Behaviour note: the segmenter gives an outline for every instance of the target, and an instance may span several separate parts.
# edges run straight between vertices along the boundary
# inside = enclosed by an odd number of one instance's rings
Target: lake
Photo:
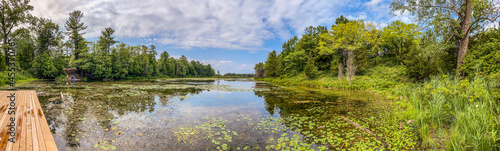
[[[170,80],[155,80],[143,82],[79,82],[74,86],[48,82],[39,82],[28,84],[21,88],[36,90],[57,146],[59,150],[217,150],[336,150],[349,148],[356,149],[382,149],[387,145],[380,135],[370,135],[342,119],[341,115],[377,133],[378,121],[387,116],[385,111],[390,110],[383,96],[363,91],[359,91],[277,86],[249,79],[172,79]],[[64,99],[59,99],[62,92]]]

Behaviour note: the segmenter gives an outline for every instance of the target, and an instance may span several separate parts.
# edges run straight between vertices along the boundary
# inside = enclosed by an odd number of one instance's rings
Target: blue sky
[[[36,16],[51,19],[60,26],[61,30],[65,31],[64,24],[73,10],[81,10],[84,14],[83,21],[88,27],[84,36],[87,40],[95,41],[105,27],[111,27],[115,29],[115,39],[130,45],[148,44],[155,44],[159,53],[166,51],[172,56],[177,57],[184,55],[191,60],[197,60],[206,64],[210,64],[222,74],[229,72],[242,73],[254,73],[253,67],[256,63],[265,61],[268,53],[273,50],[281,51],[282,43],[295,35],[302,35],[304,27],[321,25],[329,27],[334,23],[335,18],[343,15],[350,19],[361,19],[375,23],[382,27],[395,20],[401,20],[405,22],[411,22],[410,16],[406,13],[395,16],[391,14],[389,6],[391,1],[387,0],[244,0],[144,0],[137,1],[131,0],[37,0],[29,3],[35,7],[31,13]]]

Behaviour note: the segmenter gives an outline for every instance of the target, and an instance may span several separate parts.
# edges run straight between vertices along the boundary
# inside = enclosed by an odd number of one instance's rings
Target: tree
[[[2,47],[4,51],[4,56],[6,65],[9,65],[9,59],[8,51],[12,49],[10,46],[13,45],[13,41],[17,35],[16,29],[20,24],[24,22],[29,15],[29,11],[33,10],[33,6],[29,5],[29,0],[2,0],[0,7],[0,29],[1,27],[0,33],[2,40]]]
[[[28,70],[32,68],[32,65],[35,58],[35,54],[36,48],[35,43],[35,37],[31,37],[29,30],[25,28],[19,30],[19,34],[17,38],[15,39],[17,55],[18,62],[22,70]],[[0,57],[0,61],[4,59]],[[2,65],[6,65],[4,64],[0,64],[0,68]],[[0,71],[2,71],[1,68]]]
[[[105,28],[105,30],[100,32],[102,35],[98,37],[99,39],[98,43],[100,44],[101,48],[101,50],[106,52],[108,55],[110,51],[110,47],[118,42],[113,39],[115,38],[111,36],[114,34],[115,30],[110,27],[107,28]]]
[[[493,22],[500,17],[499,4],[494,2],[494,0],[452,0],[448,1],[432,0],[394,0],[391,5],[391,9],[394,11],[399,11],[403,12],[408,11],[415,16],[417,21],[434,27],[429,28],[440,34],[437,35],[446,35],[446,37],[442,37],[442,39],[449,39],[454,36],[458,37],[458,55],[456,72],[457,70],[457,76],[464,76],[464,72],[460,69],[464,62],[463,60],[466,54],[469,42],[469,36],[485,24],[489,22]],[[452,28],[451,32],[446,28]]]
[[[53,63],[53,59],[47,54],[46,53],[42,53],[42,54],[36,57],[34,62],[33,65],[34,75],[41,78],[49,78],[51,79],[57,77],[58,73],[58,71],[56,67],[55,67]]]
[[[264,66],[265,72],[266,70],[266,75],[270,77],[275,77],[279,76],[278,66],[278,60],[277,55],[275,50],[274,50],[268,54],[268,58],[265,63]]]
[[[317,52],[319,56],[331,56],[330,68],[333,72],[336,69],[338,69],[337,73],[340,83],[342,83],[343,75],[344,71],[344,67],[346,64],[347,53],[345,49],[340,48],[334,45],[334,42],[335,38],[332,31],[335,28],[339,28],[336,26],[340,25],[344,25],[350,22],[352,22],[346,18],[342,15],[336,19],[335,23],[336,24],[331,27],[332,30],[328,32],[323,33],[319,36],[318,47],[316,47]]]
[[[69,40],[73,43],[74,52],[75,56],[75,60],[78,60],[81,49],[81,47],[80,42],[85,40],[82,36],[86,33],[84,32],[80,32],[87,28],[81,20],[83,18],[83,14],[80,10],[76,10],[68,14],[70,15],[68,22],[67,20],[65,26],[65,27],[67,31],[65,34],[69,36]]]
[[[209,63],[207,66],[207,68],[209,71],[208,77],[213,77],[215,75],[215,71],[211,66]]]
[[[467,73],[472,74],[477,72],[484,75],[500,74],[500,28],[495,29],[490,29],[486,31],[479,34],[472,36],[472,40],[470,45],[471,51],[468,56],[464,59],[464,66],[463,70]]]
[[[380,32],[370,23],[366,23],[366,24],[362,21],[350,21],[344,24],[340,24],[333,26],[329,32],[321,35],[321,40],[319,43],[320,47],[318,47],[320,55],[333,55],[337,54],[341,57],[338,69],[338,77],[341,81],[343,74],[343,66],[346,65],[347,79],[350,82],[356,71],[356,54],[363,54],[366,52],[359,52],[362,51],[368,51],[367,47],[372,50],[376,50],[381,43]]]
[[[60,41],[64,38],[62,34],[59,30],[59,26],[53,22],[51,21],[53,20],[47,19],[42,18],[38,20],[36,35],[37,33],[38,52],[39,53],[46,53],[50,56],[51,56],[50,52],[52,51],[54,47],[58,46]]]
[[[284,57],[281,57],[283,62],[282,63],[284,64],[283,71],[287,73],[297,74],[304,69],[304,67],[307,61],[307,56],[304,50],[300,50],[293,52],[288,55]]]
[[[419,39],[422,35],[418,28],[418,25],[412,24],[406,24],[398,20],[393,22],[392,22],[387,26],[383,28],[382,33],[383,38],[387,47],[392,55],[395,55],[399,62],[403,62],[404,58],[405,59],[412,56],[407,56],[407,54],[411,49],[419,44]]]
[[[351,21],[349,20],[342,15],[338,17],[335,22],[336,25],[342,24],[345,24]],[[332,25],[332,27],[335,26],[335,25]]]
[[[311,55],[309,55],[305,69],[305,72],[307,76],[311,79],[315,77],[315,72],[314,61]]]
[[[149,75],[150,76],[157,76],[158,74],[158,67],[157,69],[158,64],[155,57],[156,57],[157,53],[156,50],[156,46],[153,44],[151,44],[149,48],[150,50],[148,55],[149,59],[148,57],[149,64],[148,62],[148,68],[150,68]]]
[[[265,77],[265,74],[264,63],[260,62],[261,63],[256,64],[254,68],[255,72],[255,78],[261,78]]]

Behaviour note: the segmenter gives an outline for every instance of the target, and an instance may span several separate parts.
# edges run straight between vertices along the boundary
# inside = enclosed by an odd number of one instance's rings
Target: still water
[[[175,80],[157,80],[145,82],[81,82],[74,86],[55,83],[47,83],[39,82],[25,87],[36,89],[38,96],[59,150],[173,150],[314,150],[336,150],[348,148],[374,148],[384,146],[384,142],[376,137],[371,137],[342,119],[340,116],[345,116],[366,128],[374,130],[376,126],[371,122],[385,115],[381,111],[387,110],[386,104],[380,96],[362,91],[315,89],[296,87],[281,87],[247,79],[232,80],[214,79],[179,79]],[[62,92],[64,99],[59,99]]]

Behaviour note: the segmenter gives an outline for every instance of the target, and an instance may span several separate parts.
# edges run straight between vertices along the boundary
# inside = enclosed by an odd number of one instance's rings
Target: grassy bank
[[[310,79],[302,73],[291,77],[272,78],[256,79],[280,85],[306,86],[319,88],[348,89],[368,90],[386,95],[388,100],[393,102],[394,113],[393,123],[406,123],[410,122],[418,132],[420,140],[420,149],[457,150],[500,150],[500,135],[498,134],[500,129],[500,108],[499,104],[500,100],[500,88],[498,82],[498,77],[494,75],[486,77],[477,75],[473,78],[458,79],[453,76],[442,75],[433,77],[423,82],[412,82],[405,78],[403,69],[395,67],[375,67],[363,76],[358,76],[349,84],[346,80],[340,81],[335,75],[331,75],[327,73],[321,73],[314,79]],[[395,137],[406,137],[403,135]]]
[[[16,85],[37,80],[36,78],[35,78],[31,75],[26,72],[16,72],[15,75],[15,79]],[[9,72],[5,71],[1,72],[0,73],[0,86],[6,86],[10,84]]]

